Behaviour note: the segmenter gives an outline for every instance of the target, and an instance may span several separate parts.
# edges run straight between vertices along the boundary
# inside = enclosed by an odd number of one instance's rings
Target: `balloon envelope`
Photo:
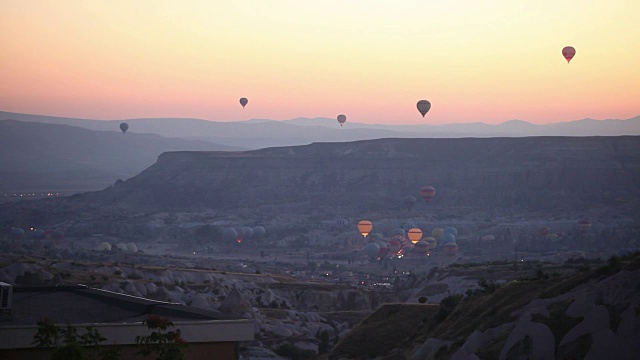
[[[413,228],[408,231],[407,235],[413,244],[415,244],[419,242],[422,238],[422,236],[423,234],[421,229],[417,228]]]
[[[428,244],[428,249],[431,250],[435,249],[437,245],[437,241],[435,238],[431,237],[427,237],[423,240]]]
[[[406,233],[404,229],[400,228],[397,228],[392,231],[392,236],[396,236],[397,235],[401,236],[405,236]]]
[[[574,57],[576,52],[575,48],[574,48],[570,46],[567,46],[562,49],[562,54],[565,58],[567,61],[569,63],[573,57]]]
[[[129,126],[127,123],[121,123],[119,126],[121,131],[122,131],[123,135],[128,130]]]
[[[337,120],[341,126],[346,122],[346,116],[342,114],[341,114],[337,116]]]
[[[450,233],[457,237],[458,233],[458,232],[456,228],[454,227],[448,227],[444,229],[444,234]]]
[[[413,251],[418,254],[422,255],[426,255],[429,249],[429,245],[427,241],[423,240],[421,240],[416,243],[415,243]]]
[[[422,117],[425,117],[426,113],[430,110],[431,106],[431,103],[427,100],[420,100],[419,102],[418,100],[417,107],[418,111],[421,113]]]
[[[441,240],[444,234],[444,229],[440,228],[435,228],[432,232],[432,237],[433,237],[437,240]]]
[[[248,104],[248,99],[243,97],[244,98],[240,98],[240,104],[241,104],[243,108]]]
[[[448,243],[444,245],[444,250],[445,254],[450,255],[455,255],[458,251],[458,246],[455,242],[453,243]]]
[[[577,227],[579,232],[588,232],[591,228],[592,224],[591,221],[590,221],[586,219],[582,219],[577,222]]]
[[[451,233],[445,233],[443,237],[443,242],[444,244],[451,243],[456,241],[456,236]]]
[[[253,236],[256,238],[260,238],[265,235],[266,231],[266,229],[262,226],[255,226],[253,229]]]
[[[101,242],[96,248],[97,251],[111,251],[112,247],[108,242]]]
[[[369,243],[365,246],[364,250],[365,254],[371,259],[377,259],[378,255],[380,251],[380,246],[376,243]]]
[[[426,202],[430,202],[433,198],[435,195],[435,190],[433,186],[423,186],[420,191],[421,198],[422,197],[425,201]]]
[[[238,232],[233,228],[227,228],[223,230],[223,238],[226,240],[236,240],[238,236]]]
[[[371,221],[365,220],[363,220],[358,223],[358,229],[362,235],[366,237],[371,231],[373,227],[373,225]]]
[[[405,231],[408,231],[413,228],[416,228],[416,225],[414,223],[408,222],[406,223],[404,223],[402,227]]]

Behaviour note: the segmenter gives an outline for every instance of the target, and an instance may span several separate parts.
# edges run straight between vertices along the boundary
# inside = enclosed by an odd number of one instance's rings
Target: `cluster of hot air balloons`
[[[431,103],[427,100],[420,100],[417,104],[418,111],[422,114],[423,119],[431,107]],[[347,119],[346,115],[342,114],[338,114],[336,118],[341,127],[346,123]],[[248,98],[242,97],[239,101],[243,109],[248,103]],[[127,130],[123,130],[123,134],[124,132]],[[122,124],[121,127],[122,130]]]
[[[266,233],[266,229],[262,226],[248,227],[250,226],[235,227],[225,228],[223,231],[222,236],[225,241],[234,241],[239,244],[251,239],[257,240],[263,237]]]
[[[422,99],[417,102],[416,106],[419,112],[422,116],[424,118],[431,108],[431,102],[427,100]],[[569,63],[576,53],[575,47],[569,46],[565,46],[562,50],[562,55],[567,61]],[[347,116],[343,114],[339,114],[337,117],[337,121],[342,127],[347,120]],[[248,99],[245,97],[243,97],[238,100],[243,109],[248,105]],[[124,122],[120,124],[120,129],[124,135],[130,126],[128,124]]]
[[[374,261],[382,259],[388,256],[403,256],[408,249],[411,249],[411,253],[420,256],[429,256],[437,247],[438,243],[442,242],[443,252],[448,255],[455,255],[458,251],[458,246],[456,242],[457,231],[456,227],[436,228],[432,231],[431,236],[423,237],[423,231],[411,223],[407,223],[402,226],[409,229],[397,228],[393,230],[391,239],[387,242],[381,241],[370,240],[363,249],[367,257]],[[365,238],[370,235],[373,228],[373,223],[369,220],[361,220],[358,224],[358,230]],[[410,245],[406,243],[406,237],[413,245],[412,250]]]

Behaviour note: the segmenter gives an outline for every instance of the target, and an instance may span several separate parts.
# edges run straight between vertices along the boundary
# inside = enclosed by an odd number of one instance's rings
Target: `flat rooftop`
[[[142,323],[150,314],[170,319],[176,328],[180,328],[186,340],[190,342],[235,341],[253,341],[253,321],[210,310],[205,310],[179,304],[158,301],[77,285],[79,286],[13,287],[13,298],[10,315],[0,315],[0,349],[23,347],[32,347],[31,342],[37,329],[37,322],[47,318],[56,324],[65,325],[69,324],[81,328],[90,325],[98,328],[104,336],[113,342],[123,344],[132,342],[135,338],[134,333],[147,332]]]

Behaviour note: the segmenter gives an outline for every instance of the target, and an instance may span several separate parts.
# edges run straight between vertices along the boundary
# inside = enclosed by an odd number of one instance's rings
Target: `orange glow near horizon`
[[[40,1],[0,0],[0,45],[0,111],[98,119],[124,119],[142,117],[188,117],[219,121],[232,121],[260,118],[281,120],[299,117],[330,117],[345,113],[349,122],[401,124],[472,122],[500,123],[514,118],[541,124],[585,118],[628,118],[640,115],[640,25],[640,2],[623,0],[574,2],[553,0],[527,1],[517,0],[425,2],[407,1],[346,2],[338,0],[307,2],[289,0],[228,2],[204,1]],[[424,98],[433,104],[425,119],[420,116],[414,104]],[[560,52],[567,44],[576,48],[576,55],[568,65]],[[238,101],[241,96],[250,99],[244,110]]]

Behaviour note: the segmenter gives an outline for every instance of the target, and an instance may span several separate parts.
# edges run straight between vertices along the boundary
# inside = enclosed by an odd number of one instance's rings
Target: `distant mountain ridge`
[[[150,118],[115,120],[95,120],[0,112],[0,120],[6,119],[76,126],[94,130],[107,131],[118,131],[118,124],[123,121],[129,123],[131,133],[149,133],[165,136],[208,141],[220,144],[250,149],[278,146],[306,145],[315,142],[340,142],[384,138],[448,138],[471,137],[515,137],[538,136],[607,136],[640,135],[640,116],[624,120],[613,119],[607,120],[586,119],[542,125],[537,125],[521,120],[512,120],[496,125],[481,123],[462,123],[442,125],[425,124],[413,125],[400,125],[366,124],[347,121],[341,128],[335,119],[325,118],[299,118],[280,121],[265,119],[254,119],[236,122],[222,122],[188,118]]]
[[[201,151],[227,151],[241,149],[208,142],[164,137],[154,134],[143,134],[100,131],[91,130],[75,126],[11,120],[0,120],[0,191],[66,190],[95,190],[104,188],[120,178],[124,180],[137,174],[154,163],[159,155],[168,151],[184,150]]]

